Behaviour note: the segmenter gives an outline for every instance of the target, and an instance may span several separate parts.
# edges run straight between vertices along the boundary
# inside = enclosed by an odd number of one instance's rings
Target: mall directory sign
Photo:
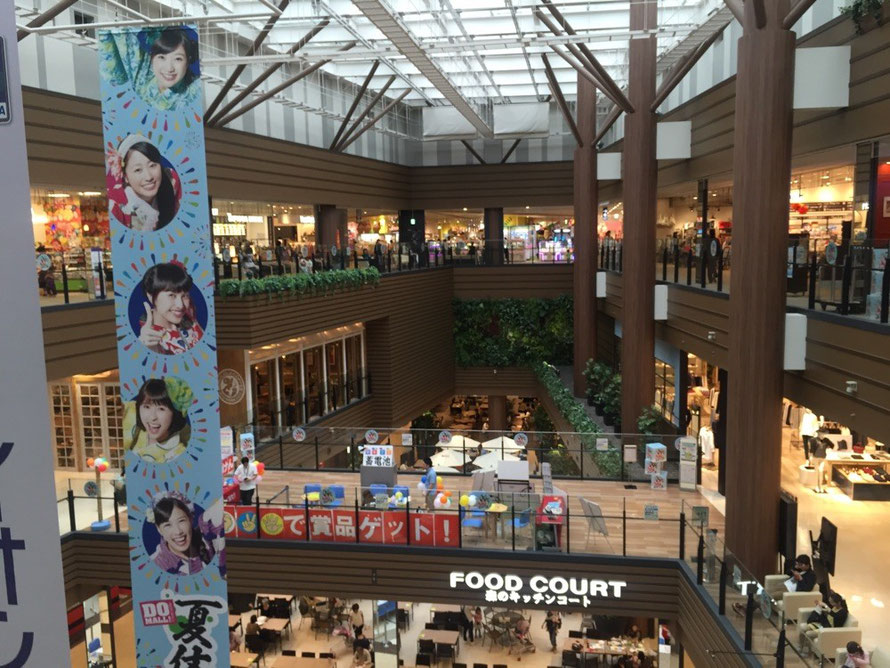
[[[108,194],[118,353],[124,416],[129,543],[136,632],[137,666],[229,666],[215,321],[201,87],[197,29],[188,25],[100,31],[98,40],[106,180]]]
[[[52,438],[49,423],[41,317],[36,278],[33,231],[30,222],[30,195],[16,30],[15,3],[0,1],[0,193],[2,236],[0,247],[0,333],[0,523],[0,666],[36,668],[71,665],[65,614],[65,596],[53,474]]]

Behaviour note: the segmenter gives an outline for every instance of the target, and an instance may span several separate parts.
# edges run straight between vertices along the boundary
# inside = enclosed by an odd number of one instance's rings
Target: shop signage
[[[226,218],[229,223],[234,223],[245,224],[249,223],[258,224],[262,224],[266,223],[265,217],[257,215],[244,215],[227,213]]]
[[[363,466],[391,468],[394,466],[393,445],[366,445],[363,450]]]
[[[530,577],[513,574],[452,571],[449,581],[451,589],[463,589],[484,592],[486,602],[507,602],[554,606],[576,606],[587,607],[596,599],[620,599],[628,582],[621,580],[609,580],[554,576],[534,575]]]
[[[239,403],[244,399],[246,391],[245,382],[243,377],[237,370],[229,368],[225,368],[219,371],[218,381],[219,393],[221,401],[229,405],[235,405]]]
[[[300,215],[299,220],[300,224],[306,224],[315,225],[315,217],[312,215]]]
[[[413,434],[410,432],[406,432],[402,434],[401,441],[402,446],[406,446],[409,447],[413,446]]]
[[[702,528],[708,527],[709,523],[709,506],[692,506],[692,521],[694,525],[697,525]]]
[[[293,440],[297,442],[304,442],[307,436],[305,429],[298,427],[293,430],[292,434]]]
[[[830,241],[827,245],[825,251],[825,256],[826,262],[830,265],[836,264],[838,255],[838,246],[834,241]]]
[[[370,444],[376,444],[379,439],[379,435],[377,431],[373,429],[368,429],[365,433],[364,437],[366,442]]]
[[[250,459],[254,459],[255,455],[255,439],[253,434],[249,432],[239,434],[239,449],[242,457],[245,456],[249,457]]]
[[[207,192],[198,34],[194,25],[99,30],[97,43],[113,265],[115,269],[115,305],[121,390],[126,414],[135,414],[141,398],[162,396],[178,415],[177,429],[156,440],[135,426],[132,446],[126,452],[130,556],[134,609],[144,613],[143,604],[171,600],[177,624],[156,624],[158,616],[135,614],[136,664],[228,668],[228,631],[220,613],[226,609],[226,593],[219,411],[219,397],[225,394],[218,380],[209,200]],[[191,528],[184,547],[162,527],[173,522],[188,522]],[[246,452],[243,434],[240,449]]]
[[[246,227],[244,224],[232,223],[215,223],[213,226],[213,235],[217,237],[223,237],[246,236]]]
[[[223,459],[229,456],[234,456],[234,432],[231,426],[227,426],[220,429],[220,445],[221,455]]]
[[[263,539],[290,541],[339,542],[370,544],[407,545],[435,547],[459,547],[459,518],[457,513],[431,513],[400,510],[370,510],[332,509],[311,506],[307,508],[261,507],[259,525]],[[224,524],[227,537],[256,538],[258,529],[256,507],[227,505],[224,509]]]
[[[0,127],[0,200],[4,209],[3,242],[0,246],[0,311],[0,338],[3,342],[2,374],[4,382],[0,386],[0,573],[0,666],[25,666],[29,668],[70,665],[71,659],[66,631],[65,593],[58,532],[50,529],[58,514],[54,511],[52,450],[32,446],[36,443],[51,443],[45,381],[42,372],[44,358],[31,226],[19,224],[30,217],[30,206],[25,133],[21,104],[18,51],[15,38],[16,20],[13,2],[0,3],[0,122],[8,124]]]
[[[523,432],[517,432],[513,438],[514,441],[519,447],[524,448],[528,445],[529,440],[527,434]]]
[[[644,508],[644,519],[651,521],[657,521],[659,518],[659,509],[658,505],[652,504],[647,504]]]
[[[439,434],[438,438],[438,442],[443,445],[450,443],[452,439],[452,433],[448,430],[442,430]]]

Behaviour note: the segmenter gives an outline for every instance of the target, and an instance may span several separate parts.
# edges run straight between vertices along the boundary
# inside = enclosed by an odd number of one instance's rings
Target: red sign
[[[172,600],[166,599],[167,600],[144,601],[140,602],[140,607],[143,624],[146,626],[170,625],[176,623],[176,618],[174,606]]]
[[[309,508],[309,536],[311,541],[403,545],[408,544],[410,526],[410,543],[415,545],[445,547],[457,547],[460,543],[458,514],[454,513],[411,513],[410,522],[405,510],[359,510],[357,519],[354,509]],[[272,507],[260,509],[259,523],[262,539],[285,540],[306,540],[306,512],[304,508],[287,508]],[[224,510],[224,525],[226,538],[257,538],[257,516],[255,506],[225,505]]]
[[[234,455],[229,455],[222,458],[222,475],[223,479],[230,477],[234,475],[235,468],[235,459]]]

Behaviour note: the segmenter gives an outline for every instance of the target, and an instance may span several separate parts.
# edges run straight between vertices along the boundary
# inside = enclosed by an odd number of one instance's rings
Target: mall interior
[[[0,49],[0,138],[3,160],[4,223],[3,378],[31,377],[34,392],[3,390],[0,415],[18,431],[0,446],[0,638],[0,666],[199,666],[332,668],[420,666],[566,668],[601,666],[890,666],[890,535],[890,393],[890,1],[871,0],[4,0]],[[212,617],[214,651],[170,658],[193,618],[163,602],[213,590],[228,604],[228,631]],[[140,158],[154,167],[175,205],[146,200],[129,169]],[[151,66],[127,71],[119,94],[109,94],[109,44]],[[163,527],[178,511],[194,541],[182,562]],[[182,295],[172,341],[157,323],[164,295]],[[143,157],[114,127],[138,123],[157,157]],[[159,61],[182,53],[185,80],[164,90]],[[60,632],[5,642],[52,616]],[[31,249],[6,235],[26,229],[29,202]],[[29,591],[29,563],[48,589]],[[159,45],[173,33],[186,40],[164,52]],[[161,551],[178,565],[155,571]],[[39,525],[21,546],[12,539]]]

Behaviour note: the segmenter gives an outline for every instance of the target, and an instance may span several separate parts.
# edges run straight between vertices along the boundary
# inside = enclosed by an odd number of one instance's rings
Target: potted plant
[[[639,434],[652,435],[657,433],[657,427],[661,418],[661,414],[653,405],[644,409],[637,420],[637,429]]]
[[[621,404],[621,376],[615,373],[606,384],[603,394],[603,418],[606,425],[615,427],[620,422]]]
[[[883,15],[883,0],[854,0],[851,4],[841,8],[841,14],[848,17],[854,22],[857,35],[861,35],[880,25]]]

